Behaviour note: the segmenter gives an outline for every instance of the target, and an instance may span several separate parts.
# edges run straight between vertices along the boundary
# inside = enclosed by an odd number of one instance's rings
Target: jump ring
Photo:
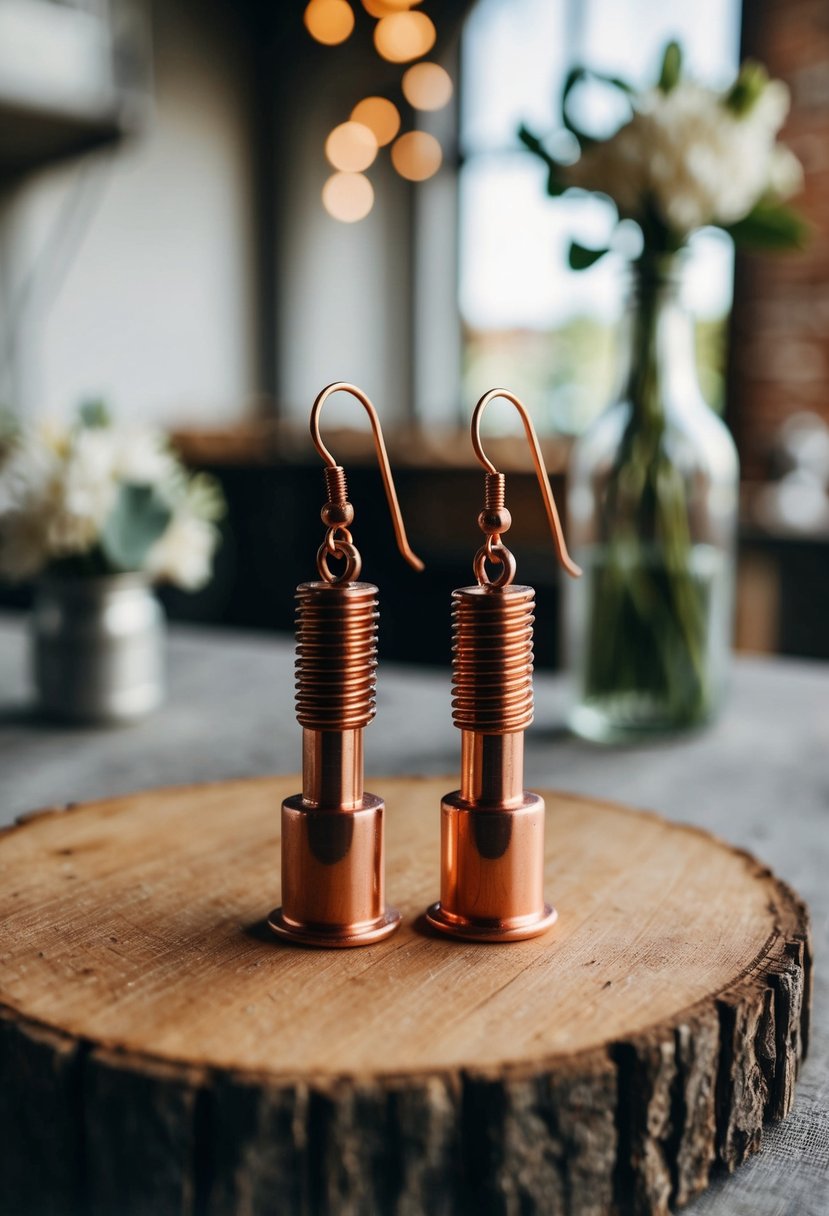
[[[361,570],[361,556],[353,544],[346,542],[337,542],[333,555],[345,560],[345,568],[339,575],[335,575],[329,568],[329,551],[325,541],[319,548],[317,556],[317,567],[321,578],[331,584],[339,584],[358,580]]]
[[[341,545],[346,544],[352,544],[352,535],[349,529],[343,526],[337,526],[327,529],[325,538],[324,545],[329,555],[334,556],[341,556]]]
[[[502,564],[499,552],[505,549],[500,539],[500,534],[496,534],[487,535],[484,547],[485,547],[488,559],[495,564]]]
[[[478,550],[473,561],[473,570],[479,584],[483,587],[499,588],[511,584],[515,576],[517,567],[514,555],[500,541],[491,546],[487,543]],[[496,579],[491,579],[486,570],[486,564],[487,560],[500,565],[502,569]]]

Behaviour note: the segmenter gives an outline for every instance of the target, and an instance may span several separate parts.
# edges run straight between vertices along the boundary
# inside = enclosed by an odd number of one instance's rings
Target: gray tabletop
[[[550,786],[654,809],[672,818],[700,825],[755,853],[788,881],[811,906],[817,959],[811,1053],[800,1078],[794,1111],[785,1122],[767,1130],[764,1150],[731,1178],[720,1178],[686,1210],[697,1216],[823,1216],[829,1211],[829,987],[825,966],[829,911],[829,666],[778,660],[742,660],[736,663],[729,709],[716,727],[680,742],[625,749],[601,749],[569,737],[563,728],[567,692],[560,677],[536,677],[536,720],[527,737],[526,784]],[[156,716],[136,726],[105,731],[62,729],[39,724],[30,710],[24,628],[20,618],[0,616],[0,824],[42,806],[130,792],[140,787],[299,769],[299,730],[293,718],[292,644],[288,639],[184,628],[173,630],[170,641],[170,693],[168,703]],[[439,774],[457,771],[460,740],[450,720],[448,672],[389,666],[380,669],[377,719],[366,735],[367,772]]]

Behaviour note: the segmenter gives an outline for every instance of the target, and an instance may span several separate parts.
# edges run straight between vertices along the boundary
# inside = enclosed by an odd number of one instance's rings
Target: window
[[[607,402],[612,388],[614,336],[624,300],[623,258],[615,254],[585,273],[570,272],[566,260],[570,238],[598,246],[607,236],[613,212],[598,200],[581,198],[547,199],[543,166],[518,148],[517,131],[522,121],[540,132],[554,132],[559,124],[558,102],[566,71],[577,62],[642,83],[655,77],[663,44],[673,36],[683,44],[688,69],[705,81],[729,80],[739,59],[740,0],[681,0],[668,6],[663,0],[479,0],[465,24],[461,49],[461,131],[459,290],[463,335],[463,398],[467,411],[492,383],[505,383],[526,398],[541,430],[576,434]],[[687,301],[698,319],[702,388],[713,405],[720,405],[724,321],[731,303],[732,256],[728,239],[703,233],[695,241],[689,265]],[[584,91],[581,118],[588,129],[612,128],[619,115],[610,112],[607,93]]]

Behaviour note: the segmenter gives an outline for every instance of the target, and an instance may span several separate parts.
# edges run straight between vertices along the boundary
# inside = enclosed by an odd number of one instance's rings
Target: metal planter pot
[[[143,577],[133,573],[102,578],[74,579],[44,578],[37,587],[31,625],[33,677],[40,709],[47,716],[78,722],[109,724],[126,723],[146,716],[163,702],[165,691],[165,620],[161,605]]]

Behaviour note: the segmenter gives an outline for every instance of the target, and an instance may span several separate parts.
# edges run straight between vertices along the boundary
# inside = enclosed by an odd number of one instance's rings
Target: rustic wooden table
[[[566,691],[561,679],[541,676],[536,681],[536,721],[527,738],[527,782],[652,808],[673,819],[696,824],[756,853],[808,901],[812,913],[817,963],[810,1057],[799,1082],[794,1110],[785,1122],[767,1129],[763,1152],[729,1177],[721,1177],[687,1209],[696,1216],[822,1216],[829,1210],[829,986],[823,969],[829,926],[829,668],[816,664],[744,660],[737,662],[728,712],[715,728],[683,741],[621,750],[602,750],[570,738],[562,728]],[[29,706],[24,626],[18,617],[0,618],[0,824],[38,807],[123,793],[139,788],[297,769],[298,735],[292,708],[292,647],[287,640],[191,629],[173,631],[170,647],[171,698],[162,713],[138,726],[114,731],[70,730],[38,723]],[[458,739],[450,721],[447,672],[381,667],[378,716],[367,735],[367,771],[449,774],[458,766]]]

